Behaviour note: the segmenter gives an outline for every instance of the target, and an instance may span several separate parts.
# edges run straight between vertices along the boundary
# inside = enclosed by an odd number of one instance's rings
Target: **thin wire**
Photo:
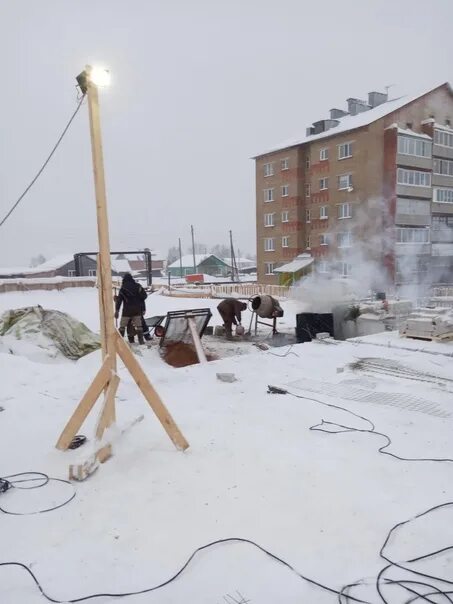
[[[3,225],[17,207],[22,200],[38,179],[44,170],[63,139],[70,126],[77,114],[83,102],[85,95],[83,95],[79,101],[76,109],[70,118],[68,122],[53,148],[45,161],[35,176],[27,187],[4,217],[0,223],[0,227]]]

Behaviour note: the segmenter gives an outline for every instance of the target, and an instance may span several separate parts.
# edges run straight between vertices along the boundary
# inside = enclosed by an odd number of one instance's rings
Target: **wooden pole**
[[[196,260],[195,251],[194,232],[194,228],[192,224],[191,226],[191,232],[192,246],[193,262],[194,274],[198,273],[197,272]]]
[[[180,277],[183,278],[183,274],[182,257],[182,253],[181,240],[179,237],[178,241],[179,245],[179,254],[180,272]]]

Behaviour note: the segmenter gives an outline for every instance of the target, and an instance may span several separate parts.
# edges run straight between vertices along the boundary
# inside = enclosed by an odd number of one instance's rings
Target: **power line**
[[[53,148],[45,161],[35,176],[30,183],[11,208],[5,216],[0,223],[0,227],[3,225],[17,207],[22,200],[37,180],[44,170],[63,139],[70,126],[72,122],[76,116],[84,100],[85,96],[82,96],[79,101],[76,109],[70,118],[68,122]]]

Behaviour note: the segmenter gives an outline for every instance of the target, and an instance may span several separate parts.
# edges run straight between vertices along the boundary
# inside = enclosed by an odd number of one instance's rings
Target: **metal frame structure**
[[[145,259],[145,263],[147,276],[147,284],[150,288],[152,285],[152,252],[148,249],[143,250],[115,251],[110,251],[110,256],[114,255],[129,255],[133,254],[137,255],[143,255]],[[81,257],[97,256],[98,252],[82,252],[74,254],[75,271],[77,277],[81,276]]]

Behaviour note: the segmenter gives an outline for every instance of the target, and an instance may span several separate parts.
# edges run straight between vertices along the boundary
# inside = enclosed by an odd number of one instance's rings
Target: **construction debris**
[[[409,316],[400,328],[400,335],[404,337],[436,341],[444,341],[453,340],[453,313],[450,309],[438,307],[439,308],[423,308],[417,309],[412,313]]]
[[[223,382],[230,383],[237,381],[237,379],[234,373],[216,373],[216,376],[218,380]]]

